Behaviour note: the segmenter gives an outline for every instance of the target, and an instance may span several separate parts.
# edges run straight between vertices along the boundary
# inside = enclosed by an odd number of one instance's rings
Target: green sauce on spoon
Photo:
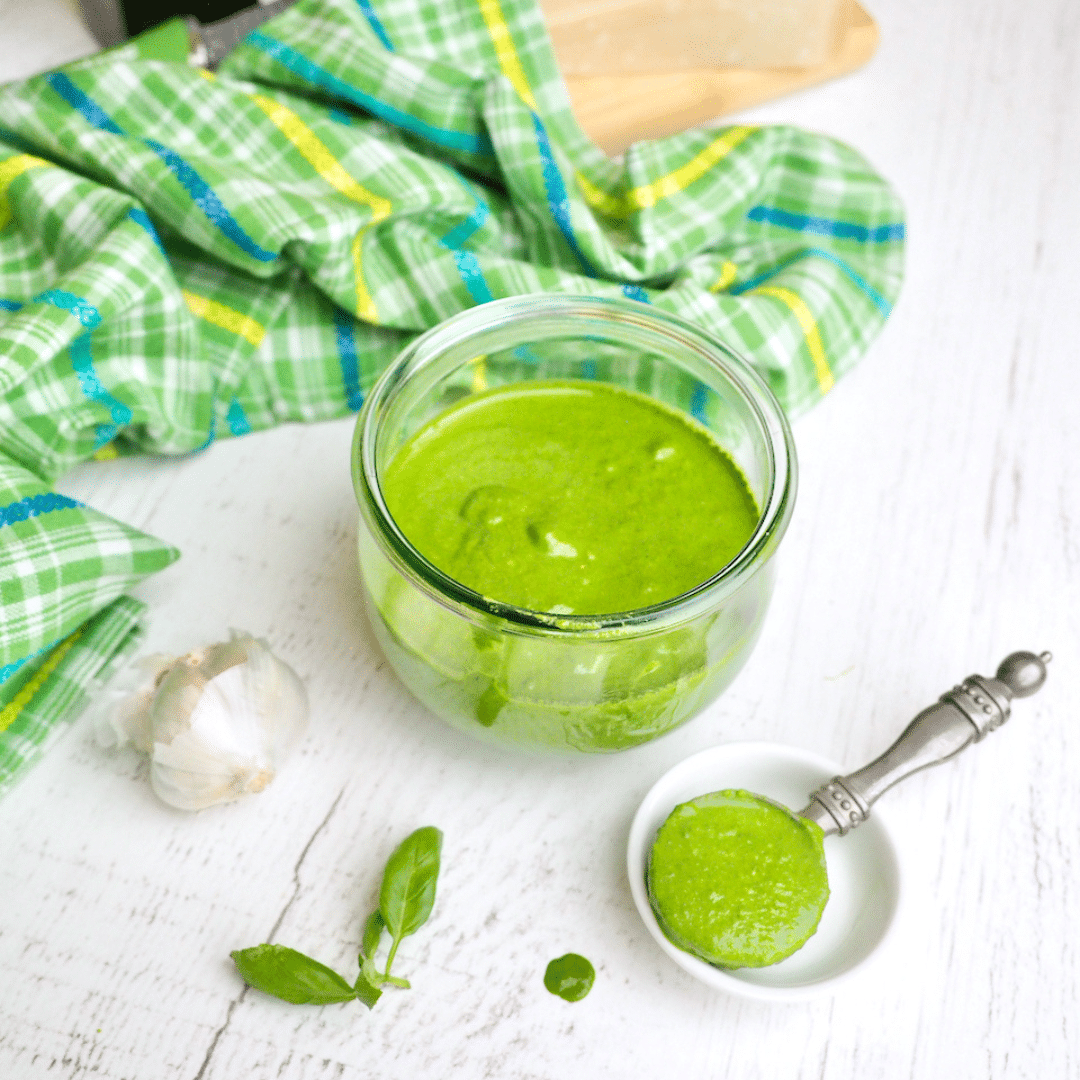
[[[720,968],[761,967],[776,963],[797,951],[815,932],[829,895],[821,827],[764,798],[742,790],[726,790],[701,796],[675,807],[658,832],[650,853],[647,876],[650,902],[663,933],[679,947]]]

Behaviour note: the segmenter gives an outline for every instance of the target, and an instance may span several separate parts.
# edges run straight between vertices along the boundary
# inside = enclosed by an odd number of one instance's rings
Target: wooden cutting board
[[[566,81],[576,118],[590,137],[609,154],[619,154],[635,141],[665,136],[855,70],[865,64],[877,49],[880,31],[871,16],[854,0],[846,0],[841,15],[839,43],[830,60],[816,67],[761,70],[722,68],[654,74],[577,77],[567,77]]]

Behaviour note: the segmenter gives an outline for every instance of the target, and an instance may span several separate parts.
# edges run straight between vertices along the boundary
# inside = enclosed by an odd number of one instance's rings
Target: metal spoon
[[[936,703],[919,713],[884,754],[857,771],[835,778],[813,793],[810,803],[798,815],[815,822],[827,834],[844,835],[867,819],[872,805],[886,790],[917,771],[942,763],[1004,724],[1009,719],[1012,699],[1031,696],[1043,686],[1052,655],[1048,650],[1038,655],[1023,650],[1009,655],[998,667],[995,678],[972,675],[943,695]]]

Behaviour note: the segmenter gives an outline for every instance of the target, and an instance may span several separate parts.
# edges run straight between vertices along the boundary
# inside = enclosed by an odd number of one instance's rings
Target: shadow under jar
[[[757,638],[772,591],[772,557],[788,525],[796,488],[796,463],[791,433],[781,407],[760,377],[730,349],[684,320],[637,302],[543,294],[490,302],[457,315],[416,339],[395,361],[375,385],[358,419],[352,453],[353,482],[360,509],[359,560],[371,622],[385,654],[404,683],[430,709],[456,727],[497,745],[606,753],[640,744],[679,726],[716,698],[735,677]],[[705,427],[742,473],[760,512],[747,544],[712,576],[680,595],[637,610],[593,615],[568,615],[526,610],[480,594],[443,573],[412,545],[388,511],[382,484],[388,467],[404,444],[429,421],[472,396],[510,385],[553,380],[592,380],[643,395]]]

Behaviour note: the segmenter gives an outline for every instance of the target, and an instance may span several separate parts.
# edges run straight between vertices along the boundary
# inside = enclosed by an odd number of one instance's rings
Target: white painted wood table
[[[747,120],[794,122],[847,139],[898,185],[909,211],[909,271],[897,312],[861,366],[796,426],[803,481],[771,611],[757,651],[728,693],[701,717],[662,741],[617,756],[567,761],[499,754],[448,730],[416,704],[386,667],[363,618],[354,555],[355,506],[347,468],[351,423],[287,428],[218,445],[200,457],[87,465],[65,479],[61,489],[179,546],[185,557],[141,590],[154,609],[148,648],[182,651],[235,625],[267,637],[309,683],[314,723],[300,754],[263,795],[191,817],[157,804],[138,765],[102,755],[80,723],[0,806],[0,1077],[183,1080],[495,1077],[505,1080],[633,1078],[1071,1078],[1080,1076],[1080,734],[1075,703],[1080,692],[1080,326],[1080,8],[1070,0],[958,0],[951,5],[875,0],[883,47],[865,71],[755,112]],[[787,1006],[748,1002],[702,987],[662,955],[635,915],[624,873],[624,844],[634,807],[659,774],[686,755],[724,740],[769,739],[807,747],[853,767],[876,755],[916,711],[971,670],[988,673],[1013,648],[1053,649],[1050,681],[993,739],[892,792],[884,809],[900,847],[909,912],[900,948],[872,975],[837,997]],[[402,947],[399,964],[416,989],[387,994],[371,1014],[357,1005],[294,1008],[242,987],[228,951],[273,938],[349,971],[386,855],[410,829],[430,822],[446,831],[444,869],[432,922]],[[92,48],[61,0],[0,0],[0,79],[29,73]],[[541,982],[546,961],[571,949],[594,959],[595,990],[578,1005],[549,996]]]

